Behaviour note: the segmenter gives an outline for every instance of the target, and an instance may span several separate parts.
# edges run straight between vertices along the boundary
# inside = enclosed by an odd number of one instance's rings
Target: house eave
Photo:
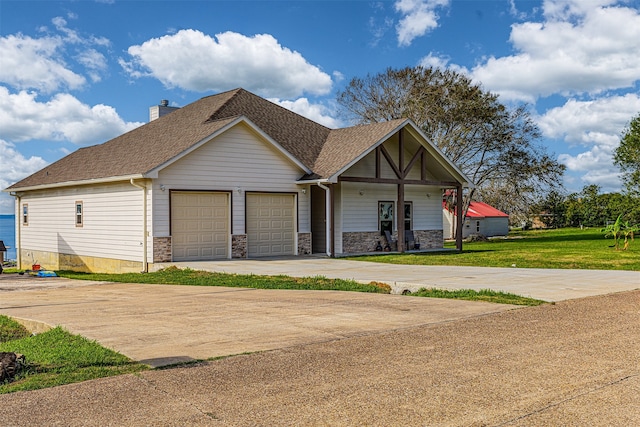
[[[12,186],[1,191],[11,193],[16,193],[52,189],[76,186],[91,185],[124,181],[129,181],[132,179],[136,179],[151,178],[152,176],[145,174],[132,174],[134,175],[117,176],[84,180],[59,182],[59,183],[44,184],[22,187],[14,187]]]
[[[334,180],[333,176],[332,178],[310,179],[296,181],[296,184],[300,185],[311,184],[311,185],[316,184],[334,184],[338,182],[337,176]]]

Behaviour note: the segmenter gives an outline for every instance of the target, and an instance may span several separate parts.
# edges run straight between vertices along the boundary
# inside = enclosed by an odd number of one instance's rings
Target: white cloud
[[[41,158],[36,156],[26,158],[15,149],[15,145],[4,140],[0,139],[0,190],[5,188],[46,166],[47,162]],[[12,209],[6,210],[5,202],[0,205],[0,212],[11,212]],[[13,204],[9,198],[12,207]]]
[[[615,96],[589,101],[568,100],[563,106],[551,109],[536,120],[545,137],[556,139],[562,139],[572,145],[581,145],[589,149],[576,155],[560,154],[557,159],[567,166],[568,170],[579,174],[583,184],[596,184],[600,186],[606,191],[619,191],[621,186],[619,169],[613,164],[613,153],[619,143],[621,134],[628,123],[640,110],[640,94],[628,94],[621,96]]]
[[[19,89],[33,88],[47,92],[51,92],[61,87],[76,89],[84,85],[86,81],[84,77],[68,69],[60,56],[59,52],[63,45],[62,39],[58,37],[44,37],[36,39],[20,34],[0,37],[0,57],[2,57],[2,67],[0,67],[0,81]]]
[[[434,54],[431,52],[420,60],[419,65],[426,67],[430,67],[442,69],[446,69],[447,66],[450,60],[448,57],[443,56]]]
[[[566,20],[575,17],[579,17],[592,10],[595,8],[608,6],[620,3],[620,0],[543,0],[543,11],[546,18],[550,20]]]
[[[101,80],[102,76],[102,73],[106,72],[108,65],[105,56],[101,53],[94,49],[90,48],[83,51],[78,54],[76,58],[78,62],[85,66],[87,68],[89,76],[90,76],[93,82],[97,82]]]
[[[610,6],[621,2],[613,0],[546,0],[543,5],[545,22],[527,22],[512,25],[510,40],[517,54],[498,58],[492,57],[472,70],[472,77],[490,90],[500,94],[505,99],[533,101],[538,97],[559,94],[566,96],[585,93],[598,94],[607,90],[632,87],[640,77],[640,14],[638,10],[621,6]]]
[[[167,87],[178,87],[195,91],[223,91],[238,87],[242,87],[265,96],[291,98],[306,93],[317,95],[325,95],[331,90],[332,82],[331,77],[319,68],[308,63],[301,54],[280,45],[274,37],[268,34],[262,34],[249,37],[233,32],[218,33],[215,38],[198,31],[189,29],[180,31],[175,34],[151,39],[140,45],[131,46],[127,51],[132,57],[131,61],[120,60],[121,66],[135,78],[150,76],[157,78]]]
[[[102,37],[82,36],[76,31],[67,27],[67,22],[64,18],[56,17],[52,21],[58,34],[35,38],[19,33],[0,37],[0,58],[2,58],[2,67],[0,67],[0,81],[16,89],[34,89],[47,93],[51,93],[62,88],[74,90],[83,87],[86,83],[86,77],[73,70],[69,62],[74,59],[86,68],[93,81],[99,81],[102,73],[107,69],[107,61],[105,56],[90,46],[108,47],[110,43],[108,39]],[[67,47],[75,44],[77,52],[75,59],[67,56]],[[42,27],[40,31],[47,32],[47,28]]]
[[[419,37],[438,27],[438,21],[439,17],[435,10],[438,8],[448,6],[451,0],[397,0],[394,5],[396,10],[403,16],[396,27],[399,46],[409,46],[415,38]]]
[[[69,141],[73,143],[85,145],[102,142],[135,128],[143,124],[138,122],[125,122],[117,113],[113,107],[99,104],[92,107],[84,104],[70,94],[57,94],[45,103],[37,101],[36,94],[23,91],[16,94],[10,93],[7,88],[0,86],[0,126],[4,138],[14,142],[38,139],[58,141]]]
[[[620,96],[614,96],[588,101],[580,101],[573,99],[568,100],[563,106],[550,109],[536,120],[544,135],[551,138],[557,139],[561,138],[571,144],[579,144],[587,146],[596,145],[614,147],[619,143],[621,133],[630,120],[640,111],[640,94],[628,94]]]
[[[613,151],[610,147],[604,146],[595,146],[590,150],[574,156],[567,154],[562,154],[558,156],[558,161],[566,165],[568,170],[572,172],[577,172],[583,185],[595,184],[601,187],[605,192],[620,191],[621,186],[620,173],[619,169],[613,165],[612,160]]]
[[[330,109],[323,105],[319,104],[310,104],[307,98],[300,98],[294,101],[291,101],[274,99],[270,99],[270,101],[290,110],[307,118],[323,125],[327,127],[335,129],[341,126],[341,122],[330,115],[333,113]]]

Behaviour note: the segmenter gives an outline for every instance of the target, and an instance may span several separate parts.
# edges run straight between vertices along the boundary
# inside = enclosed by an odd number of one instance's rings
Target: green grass
[[[23,325],[12,319],[8,317],[0,315],[0,344],[5,342],[27,337],[29,337],[31,334]]]
[[[598,229],[586,229],[569,228],[556,230],[536,230],[510,233],[508,239],[494,239],[484,242],[463,243],[463,251],[459,253],[454,251],[413,254],[395,254],[353,257],[349,259],[384,263],[418,265],[440,265],[501,267],[568,269],[629,270],[640,271],[640,238],[631,243],[629,250],[625,251],[616,250],[610,246],[614,244],[612,239],[605,239]],[[454,248],[454,243],[446,243],[445,248]]]
[[[159,271],[147,273],[105,274],[95,273],[80,273],[68,271],[59,271],[58,275],[65,278],[128,283],[164,284],[200,286],[217,286],[268,289],[318,290],[328,290],[351,291],[375,293],[390,293],[391,289],[388,285],[378,283],[362,284],[352,280],[332,279],[321,276],[300,278],[285,276],[267,276],[219,273],[171,267]]]
[[[422,288],[416,292],[409,295],[413,296],[435,298],[444,298],[474,301],[481,301],[494,303],[527,306],[536,306],[548,303],[547,302],[510,293],[485,289],[478,291],[469,289],[455,290],[446,290],[434,288]]]
[[[131,360],[125,356],[101,346],[96,342],[77,335],[74,335],[59,327],[38,335],[25,337],[0,343],[0,351],[20,353],[26,356],[26,368],[16,378],[13,382],[0,384],[0,394],[18,391],[32,390],[128,373],[138,372],[150,368]],[[4,333],[5,329],[10,326],[13,321],[4,316],[0,316],[0,334]]]

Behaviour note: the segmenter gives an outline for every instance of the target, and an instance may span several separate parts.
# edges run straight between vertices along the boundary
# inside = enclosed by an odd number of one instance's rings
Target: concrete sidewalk
[[[312,257],[278,258],[201,262],[170,263],[157,265],[157,269],[173,265],[183,268],[231,273],[265,275],[285,275],[297,277],[311,277],[320,275],[330,278],[351,279],[367,283],[373,281],[384,282],[392,286],[394,293],[401,293],[405,290],[415,291],[423,287],[433,287],[449,289],[459,289],[464,288],[477,290],[488,289],[513,293],[547,301],[559,301],[637,289],[640,289],[640,271],[568,270],[443,266],[424,266],[400,265],[326,258],[327,257]]]

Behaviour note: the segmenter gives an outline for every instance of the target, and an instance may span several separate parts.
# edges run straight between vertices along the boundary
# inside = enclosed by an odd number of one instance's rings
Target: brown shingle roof
[[[145,174],[166,163],[241,116],[246,117],[310,170],[314,172],[313,177],[324,178],[331,176],[377,142],[385,135],[400,124],[402,120],[343,129],[332,130],[262,98],[243,89],[237,89],[219,94],[206,97],[102,144],[80,149],[11,186],[7,190],[79,181],[96,180]]]

